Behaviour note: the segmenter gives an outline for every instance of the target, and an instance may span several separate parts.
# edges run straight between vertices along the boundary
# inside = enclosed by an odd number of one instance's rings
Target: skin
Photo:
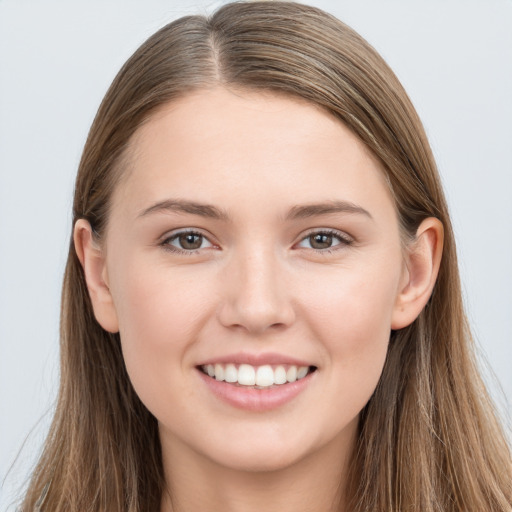
[[[161,109],[136,134],[131,142],[129,167],[115,191],[107,231],[101,245],[94,242],[88,222],[80,219],[75,226],[76,251],[83,265],[96,317],[105,330],[120,333],[126,367],[138,395],[159,422],[165,472],[170,495],[163,496],[161,511],[227,510],[326,511],[343,509],[343,488],[360,412],[375,390],[384,364],[390,332],[412,323],[427,302],[436,279],[442,247],[442,224],[429,218],[419,227],[415,243],[403,247],[395,207],[378,162],[346,127],[313,105],[285,96],[215,88],[191,94]],[[204,384],[196,366],[206,360],[240,352],[255,354],[271,352],[303,359],[318,368],[303,391],[281,407],[265,412],[246,411],[221,401]],[[211,205],[223,212],[219,218],[151,206],[172,199]],[[297,217],[290,215],[299,207],[337,202],[364,210],[313,212]],[[175,234],[189,228],[203,236],[199,250],[185,252]],[[332,232],[332,247],[316,249],[311,234]]]

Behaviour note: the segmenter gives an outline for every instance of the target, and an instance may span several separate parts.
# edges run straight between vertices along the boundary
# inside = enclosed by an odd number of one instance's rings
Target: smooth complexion
[[[129,165],[115,191],[106,235],[97,244],[85,219],[76,223],[75,242],[85,273],[97,320],[109,332],[119,331],[126,365],[135,390],[159,423],[166,479],[172,498],[164,497],[161,511],[225,510],[230,511],[333,511],[343,499],[343,481],[356,434],[359,415],[375,389],[384,364],[391,330],[411,324],[428,300],[436,278],[442,247],[442,227],[437,219],[427,219],[419,227],[415,241],[404,247],[392,198],[378,162],[349,130],[327,113],[303,101],[275,94],[228,90],[220,87],[193,93],[160,109],[134,136],[129,151]],[[301,381],[299,392],[286,392],[287,384],[260,389],[217,381],[200,370],[201,365],[231,362],[237,367],[243,363],[289,367],[295,360],[315,370]]]

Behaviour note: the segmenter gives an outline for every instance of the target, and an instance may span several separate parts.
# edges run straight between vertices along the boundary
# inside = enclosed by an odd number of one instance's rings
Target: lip
[[[204,366],[210,364],[227,364],[231,363],[236,364],[248,364],[252,366],[275,365],[294,365],[299,367],[302,366],[314,366],[311,362],[306,361],[282,354],[268,352],[264,353],[253,354],[245,352],[241,352],[233,354],[217,357],[206,360],[197,365],[197,367]]]
[[[254,412],[260,412],[269,411],[281,407],[290,402],[309,387],[315,377],[317,372],[312,372],[303,378],[294,382],[260,389],[232,384],[224,381],[219,381],[203,373],[200,369],[196,368],[196,370],[209,391],[222,401],[236,408]],[[217,358],[216,362],[221,363]]]

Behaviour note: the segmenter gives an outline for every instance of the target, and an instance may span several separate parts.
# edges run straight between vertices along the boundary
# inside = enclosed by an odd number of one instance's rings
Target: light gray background
[[[0,448],[1,510],[7,510],[17,487],[24,482],[47,428],[58,380],[58,323],[61,280],[68,242],[73,181],[87,131],[104,93],[118,69],[143,40],[170,20],[188,13],[208,13],[223,2],[146,0],[46,1],[0,0]],[[492,391],[504,414],[512,410],[498,390],[500,382],[509,401],[512,396],[512,24],[512,0],[347,1],[317,0],[310,2],[333,13],[359,31],[377,48],[402,80],[426,126],[445,185],[456,231],[466,303],[480,352],[485,355],[499,382],[491,382]],[[6,479],[6,474],[29,433],[28,441]]]

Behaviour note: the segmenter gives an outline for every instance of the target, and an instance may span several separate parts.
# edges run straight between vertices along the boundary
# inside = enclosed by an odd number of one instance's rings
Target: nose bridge
[[[285,282],[284,268],[274,249],[268,245],[250,246],[236,250],[228,266],[228,274],[226,278],[226,290],[221,307],[221,321],[224,325],[241,327],[252,333],[260,333],[271,327],[290,325],[294,317],[293,308],[286,289]]]

